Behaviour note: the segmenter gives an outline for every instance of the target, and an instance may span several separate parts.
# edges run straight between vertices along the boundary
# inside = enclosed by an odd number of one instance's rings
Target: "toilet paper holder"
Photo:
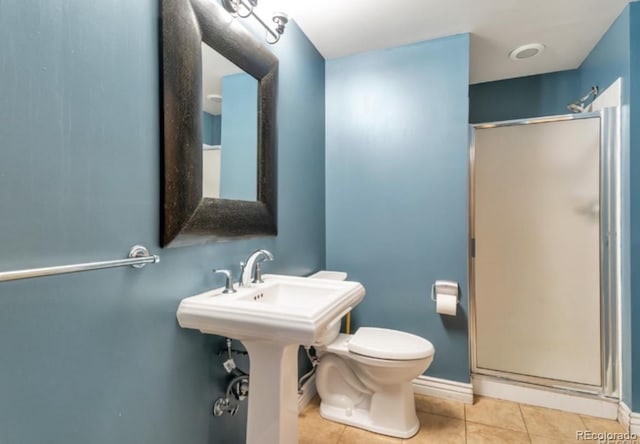
[[[431,293],[431,300],[436,302],[436,294],[445,294],[452,295],[456,296],[456,303],[459,304],[460,302],[460,288],[457,282],[441,280],[436,280],[432,286]]]

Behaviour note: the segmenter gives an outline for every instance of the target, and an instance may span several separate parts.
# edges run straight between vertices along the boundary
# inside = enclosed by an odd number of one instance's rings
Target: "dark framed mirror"
[[[214,0],[161,0],[162,62],[162,138],[163,142],[162,233],[161,244],[166,247],[182,246],[219,240],[272,235],[277,235],[276,204],[276,104],[278,60],[260,41],[237,21]],[[211,90],[211,78],[221,78],[221,91]],[[217,125],[221,127],[221,135],[213,134]],[[211,75],[209,68],[219,71]],[[218,108],[221,112],[216,120]]]

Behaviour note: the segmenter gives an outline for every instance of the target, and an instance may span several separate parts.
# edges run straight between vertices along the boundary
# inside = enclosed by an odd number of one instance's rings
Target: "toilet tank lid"
[[[369,327],[360,327],[349,341],[348,347],[350,352],[356,353],[365,356],[382,359],[393,360],[407,360],[422,359],[433,355],[435,350],[432,344],[427,340],[421,337],[408,333],[389,329]]]
[[[307,277],[310,277],[308,278],[333,280],[342,281],[346,280],[347,276],[347,272],[321,270]]]

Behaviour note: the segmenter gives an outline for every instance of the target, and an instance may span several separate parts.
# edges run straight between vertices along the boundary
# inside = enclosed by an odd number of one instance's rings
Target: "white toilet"
[[[353,335],[339,334],[339,322],[330,334],[324,336],[325,342],[317,345],[319,360],[316,377],[316,386],[321,399],[320,414],[324,418],[389,436],[408,438],[414,435],[420,427],[415,408],[412,380],[423,373],[433,360],[435,349],[428,340],[412,334],[383,328],[361,327]],[[318,278],[328,278],[320,272]]]
[[[316,385],[321,400],[320,413],[324,418],[386,435],[407,438],[413,436],[420,428],[414,402],[412,380],[423,373],[431,363],[435,350],[430,342],[416,335],[382,328],[361,327],[352,335],[340,334],[329,344],[323,347],[316,347],[319,353],[320,361],[317,368]]]

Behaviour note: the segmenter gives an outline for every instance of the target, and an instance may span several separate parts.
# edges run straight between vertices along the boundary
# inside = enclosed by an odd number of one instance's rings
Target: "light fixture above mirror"
[[[288,14],[281,12],[274,12],[272,15],[272,20],[275,24],[275,28],[273,28],[267,23],[256,13],[255,9],[258,5],[258,0],[220,0],[225,9],[233,15],[242,18],[246,18],[253,16],[266,30],[265,40],[270,44],[274,44],[278,42],[285,29],[285,27],[288,22]]]

